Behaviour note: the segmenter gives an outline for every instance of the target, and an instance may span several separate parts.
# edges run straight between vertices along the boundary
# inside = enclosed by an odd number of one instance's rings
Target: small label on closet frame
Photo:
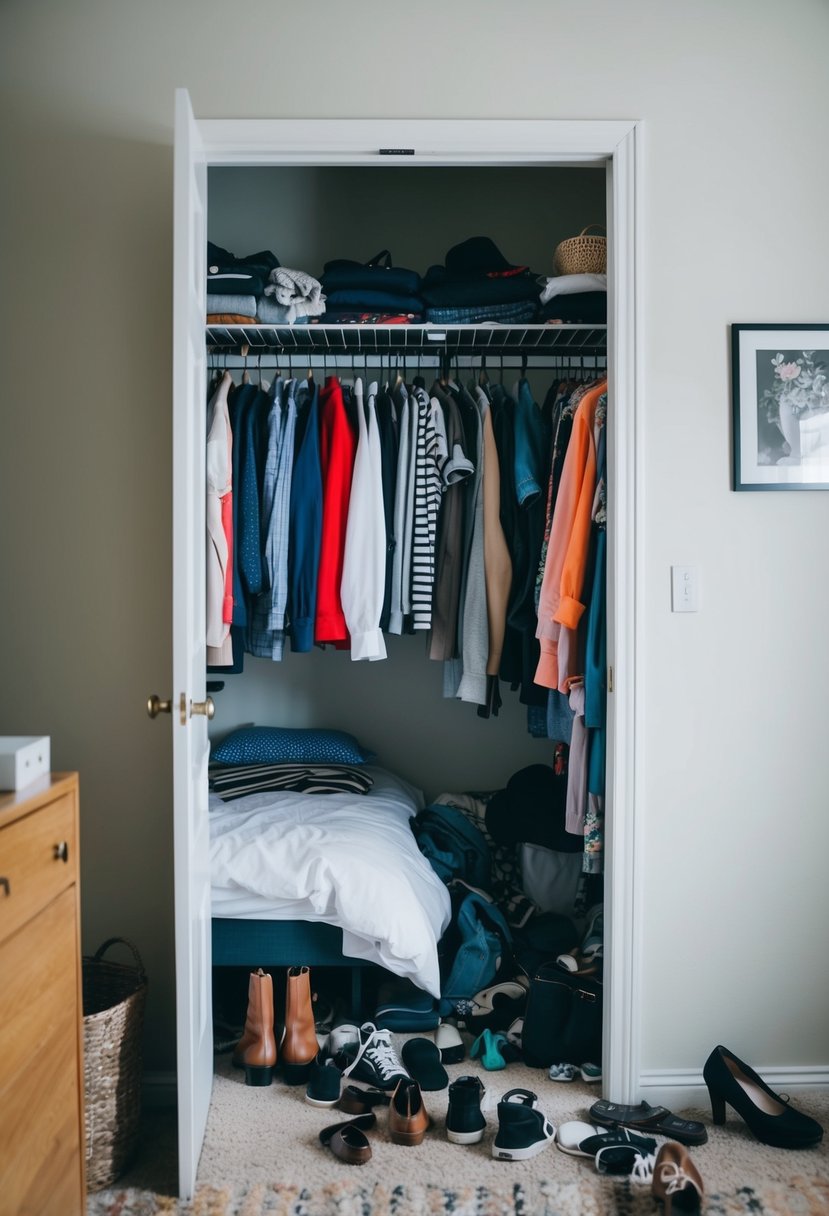
[[[379,154],[388,156],[399,155],[413,156],[416,151],[412,148],[379,148]]]

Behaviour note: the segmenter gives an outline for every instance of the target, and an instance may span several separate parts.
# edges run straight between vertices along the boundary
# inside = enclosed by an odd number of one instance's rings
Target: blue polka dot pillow
[[[374,758],[373,754],[363,749],[353,736],[343,731],[313,728],[245,727],[232,732],[211,750],[211,763],[228,765],[296,763],[309,764],[362,764]]]

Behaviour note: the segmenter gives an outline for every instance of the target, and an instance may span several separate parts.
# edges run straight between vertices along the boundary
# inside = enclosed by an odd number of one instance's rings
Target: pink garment
[[[233,511],[232,474],[229,483],[231,487],[221,499],[221,515],[222,527],[226,537],[227,547],[227,565],[225,575],[225,581],[223,607],[223,623],[232,624],[233,614]],[[229,425],[227,430],[228,450],[228,468],[232,471],[232,451],[233,445],[232,430]]]
[[[588,732],[585,726],[584,717],[585,696],[583,684],[573,686],[570,695],[570,707],[576,715],[573,720],[572,733],[568,763],[567,786],[565,816],[565,831],[577,835],[584,835],[588,793]]]
[[[224,623],[228,624],[232,623],[233,615],[233,513],[232,491],[221,498],[221,517],[222,527],[226,536],[228,553],[223,602],[222,617]]]
[[[229,665],[232,661],[232,644],[230,636],[233,603],[232,590],[232,438],[227,399],[233,378],[226,371],[208,407],[207,463],[206,478],[207,499],[206,506],[207,538],[206,571],[207,581],[206,627],[207,661],[209,665]]]

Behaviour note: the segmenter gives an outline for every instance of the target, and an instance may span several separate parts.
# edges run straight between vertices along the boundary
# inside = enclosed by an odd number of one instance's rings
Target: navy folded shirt
[[[281,264],[271,251],[264,250],[239,258],[229,251],[208,241],[207,246],[207,290],[209,294],[222,295],[248,295],[259,296],[263,294],[270,271]]]

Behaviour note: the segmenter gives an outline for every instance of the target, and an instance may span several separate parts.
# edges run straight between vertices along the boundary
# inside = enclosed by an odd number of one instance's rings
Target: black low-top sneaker
[[[355,1050],[347,1048],[334,1059],[343,1074],[353,1080],[359,1080],[384,1091],[393,1090],[401,1078],[410,1079],[410,1075],[400,1060],[392,1043],[390,1030],[376,1028],[373,1023],[367,1022],[360,1027],[358,1043]]]
[[[447,1138],[451,1143],[462,1144],[478,1143],[483,1137],[486,1126],[486,1120],[480,1108],[486,1091],[479,1077],[467,1075],[459,1078],[449,1085],[449,1104],[446,1119]]]
[[[555,1140],[555,1128],[538,1107],[538,1097],[528,1089],[514,1089],[506,1092],[497,1107],[499,1127],[492,1145],[492,1155],[495,1159],[511,1161],[527,1160],[538,1154]]]
[[[330,1108],[336,1105],[340,1098],[342,1075],[332,1059],[326,1059],[318,1055],[312,1066],[306,1090],[305,1099],[311,1106]]]

